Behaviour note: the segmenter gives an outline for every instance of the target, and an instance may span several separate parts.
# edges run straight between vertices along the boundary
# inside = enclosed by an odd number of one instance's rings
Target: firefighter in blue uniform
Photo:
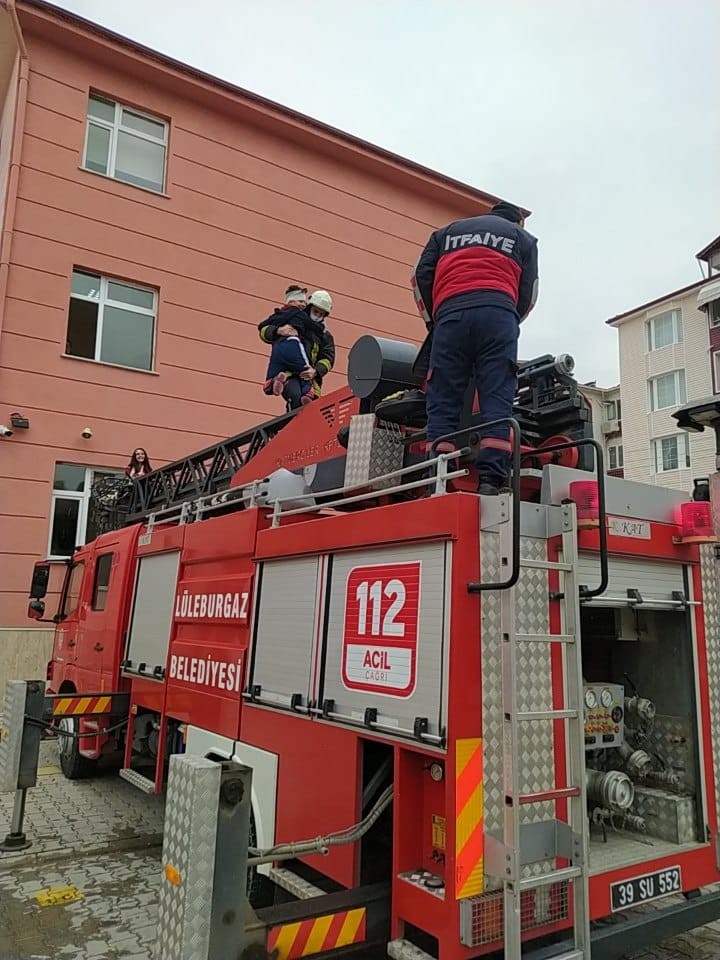
[[[535,304],[538,289],[537,240],[524,230],[524,216],[518,207],[501,201],[489,214],[457,221],[432,233],[414,271],[413,282],[431,333],[428,380],[426,386],[427,436],[430,443],[458,429],[465,393],[474,371],[481,416],[484,423],[511,416],[517,383],[517,353],[519,325]],[[507,485],[511,447],[509,426],[498,426],[481,435],[478,458],[479,493],[495,494]]]

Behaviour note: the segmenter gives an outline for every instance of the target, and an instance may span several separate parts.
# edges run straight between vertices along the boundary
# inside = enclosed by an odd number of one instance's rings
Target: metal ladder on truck
[[[502,848],[491,869],[504,884],[504,960],[522,960],[523,895],[538,888],[567,883],[573,890],[572,904],[573,916],[572,945],[558,944],[558,953],[542,953],[549,960],[591,960],[589,905],[588,823],[586,804],[582,653],[579,630],[579,599],[600,595],[607,587],[607,545],[603,455],[595,440],[585,439],[559,445],[548,452],[589,444],[595,451],[598,483],[601,586],[591,590],[576,583],[578,556],[576,523],[563,523],[562,561],[534,560],[521,556],[519,480],[520,476],[519,427],[513,419],[513,484],[511,514],[511,574],[504,583],[469,583],[468,590],[480,594],[487,590],[502,590],[501,605],[504,818]],[[559,787],[553,782],[530,794],[520,791],[520,729],[550,721],[565,722],[568,786]],[[517,642],[561,646],[565,701],[561,709],[525,711],[519,709]],[[540,569],[559,573],[562,585],[554,596],[562,605],[562,634],[522,634],[514,629],[522,569]],[[567,821],[550,818],[522,824],[522,807],[560,801],[567,803]],[[523,876],[523,867],[551,860],[554,868],[535,875]],[[570,520],[575,507],[563,506]],[[558,858],[568,862],[568,866],[556,866]]]

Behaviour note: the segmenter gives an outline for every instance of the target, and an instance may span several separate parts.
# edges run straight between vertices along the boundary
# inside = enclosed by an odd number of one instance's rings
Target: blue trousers
[[[458,429],[467,387],[474,373],[481,415],[483,423],[511,416],[517,385],[517,354],[519,323],[516,314],[510,310],[494,306],[484,306],[450,312],[440,318],[434,327],[430,357],[430,369],[426,390],[428,440],[433,441]],[[498,486],[507,484],[511,447],[509,426],[499,426],[482,433],[477,464],[480,481]]]
[[[282,372],[290,374],[300,373],[310,365],[306,352],[301,340],[296,337],[283,337],[276,340],[272,343],[270,357],[266,375],[266,379],[270,379]]]

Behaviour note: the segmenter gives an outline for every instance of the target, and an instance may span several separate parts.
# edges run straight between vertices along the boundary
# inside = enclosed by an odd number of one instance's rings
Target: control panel
[[[585,750],[607,749],[620,746],[624,740],[624,686],[613,684],[594,683],[584,685],[584,724]]]

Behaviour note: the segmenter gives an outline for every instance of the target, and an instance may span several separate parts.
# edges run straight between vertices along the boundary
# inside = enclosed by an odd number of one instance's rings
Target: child
[[[312,369],[304,342],[304,338],[314,324],[305,309],[307,302],[307,289],[292,284],[285,292],[285,306],[275,310],[272,316],[258,325],[261,339],[272,344],[264,389],[264,393],[278,396],[283,395],[291,409],[310,403],[314,398],[312,380],[299,378],[301,373]]]

